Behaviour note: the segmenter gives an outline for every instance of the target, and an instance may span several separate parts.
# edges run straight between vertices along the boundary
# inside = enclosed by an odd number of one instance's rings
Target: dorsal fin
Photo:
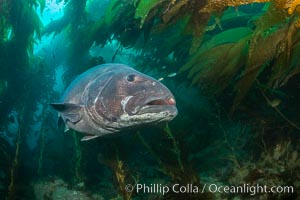
[[[60,112],[64,112],[69,110],[73,110],[80,109],[83,107],[81,105],[70,103],[51,103],[50,105],[55,109]]]
[[[55,109],[60,112],[62,116],[64,119],[69,121],[73,123],[76,123],[82,119],[82,116],[83,106],[71,103],[51,103],[50,105]]]

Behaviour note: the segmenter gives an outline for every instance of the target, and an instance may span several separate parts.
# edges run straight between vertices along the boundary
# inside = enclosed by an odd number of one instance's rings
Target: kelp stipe
[[[74,141],[74,151],[75,151],[73,160],[74,159],[73,163],[75,163],[74,168],[74,178],[73,182],[76,184],[81,183],[83,180],[84,182],[84,177],[82,173],[82,150],[80,144],[80,139],[77,132],[76,134],[76,132],[72,130],[73,131],[70,131],[73,137]]]
[[[114,175],[115,181],[114,180],[115,186],[116,191],[117,189],[118,195],[118,196],[114,198],[119,199],[129,200],[133,199],[136,194],[136,184],[137,184],[139,180],[139,176],[131,174],[124,161],[120,160],[118,150],[119,149],[115,146],[115,153],[113,158],[108,159],[104,158],[102,154],[98,154],[98,162],[107,166],[112,170]]]
[[[167,123],[163,130],[164,136],[170,143],[172,149],[168,149],[169,153],[164,153],[160,152],[160,155],[148,144],[140,133],[136,133],[141,142],[154,158],[158,164],[159,168],[158,170],[170,178],[169,184],[172,188],[176,183],[180,186],[186,186],[191,185],[199,189],[204,187],[200,181],[200,177],[193,168],[191,164],[187,162],[185,155],[181,154],[182,150],[179,145]],[[176,191],[171,191],[165,194],[166,198],[177,199],[183,199],[181,198],[190,199],[214,199],[214,195],[204,190],[205,191],[193,192],[191,190],[189,194],[181,193],[176,193]],[[175,159],[175,163],[171,164]]]
[[[21,139],[21,127],[18,132],[16,143],[16,148],[14,157],[13,161],[11,165],[10,172],[10,182],[8,188],[8,193],[7,198],[10,200],[15,199],[17,196],[17,188],[16,184],[18,180],[19,168],[20,151]]]

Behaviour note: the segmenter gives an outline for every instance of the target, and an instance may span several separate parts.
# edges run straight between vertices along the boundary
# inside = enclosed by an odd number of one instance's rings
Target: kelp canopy
[[[271,90],[281,87],[287,83],[289,79],[297,75],[300,71],[298,59],[300,18],[299,17],[300,12],[299,1],[281,0],[258,0],[226,1],[212,0],[208,1],[188,0],[136,0],[132,1],[112,0],[107,7],[104,17],[91,21],[86,17],[85,8],[86,0],[82,0],[80,3],[71,1],[67,4],[65,17],[52,23],[46,27],[45,33],[59,32],[65,28],[69,30],[71,36],[76,42],[72,45],[80,46],[82,51],[88,51],[94,42],[103,45],[112,38],[118,40],[124,48],[130,47],[138,49],[143,48],[143,52],[148,54],[156,64],[163,66],[167,64],[174,65],[172,71],[187,72],[193,84],[210,85],[215,94],[221,94],[226,88],[231,87],[235,92],[233,109],[237,106],[247,93],[255,81],[260,81]],[[251,4],[254,8],[249,12],[242,5]],[[142,66],[150,65],[146,59],[139,59]],[[76,56],[77,52],[73,52],[72,61]],[[174,60],[170,61],[170,55],[174,56]],[[163,42],[161,35],[165,38]]]
[[[34,69],[34,65],[31,59],[33,55],[33,50],[34,42],[41,37],[41,32],[42,24],[38,15],[35,11],[35,9],[39,4],[43,10],[44,1],[39,0],[35,1],[1,0],[0,3],[0,76],[1,81],[0,86],[0,100],[2,103],[0,104],[1,120],[12,107],[18,107],[22,100],[27,94],[24,94],[24,84],[27,85],[34,84],[36,77],[32,76],[34,74],[38,74],[38,71],[42,71],[44,69]],[[36,98],[39,99],[39,92],[35,90],[36,94]]]
[[[90,4],[96,4],[100,1],[82,1],[69,1],[65,9],[65,14],[63,18],[54,21],[44,28],[44,34],[58,33],[66,29],[71,40],[68,61],[74,67],[69,74],[77,74],[85,69],[81,68],[87,61],[89,48],[94,45],[104,46],[108,41],[117,40],[120,44],[117,54],[120,48],[134,49],[142,53],[138,56],[133,58],[137,67],[146,70],[155,70],[155,66],[169,66],[165,71],[179,73],[179,78],[186,77],[191,83],[207,89],[209,93],[226,99],[226,106],[233,114],[250,90],[256,88],[248,98],[257,101],[265,102],[266,98],[261,98],[263,93],[269,95],[271,99],[283,98],[281,90],[291,80],[296,80],[300,71],[299,58],[299,50],[300,10],[299,1],[283,0],[237,0],[231,1],[209,0],[205,1],[191,0],[134,0],[130,1],[116,0],[109,1],[104,16],[92,19],[88,17],[86,7]]]
[[[133,176],[126,167],[139,168],[136,174],[145,174],[145,165],[160,169],[151,171],[153,177],[166,176],[171,183],[194,183],[200,185],[199,173],[214,155],[232,164],[224,164],[227,176],[215,175],[230,183],[254,182],[261,179],[270,184],[290,183],[295,186],[300,184],[296,175],[300,170],[299,148],[300,98],[300,0],[64,0],[55,1],[64,4],[62,17],[49,19],[49,24],[41,21],[47,7],[45,0],[0,0],[0,133],[8,122],[7,115],[13,108],[19,113],[20,127],[14,153],[8,151],[8,144],[0,145],[3,159],[13,161],[13,166],[5,166],[10,174],[8,191],[10,198],[14,199],[19,182],[16,171],[30,168],[31,173],[60,173],[74,184],[83,182],[90,186],[104,177],[96,177],[94,172],[103,166],[94,166],[96,158],[103,165],[109,166],[116,176],[115,187],[124,199],[128,199],[137,194],[125,193],[124,186],[129,180],[134,183],[140,178],[146,180],[140,175]],[[139,133],[130,145],[121,139],[113,144],[101,140],[82,145],[76,133],[66,136],[58,135],[55,126],[56,114],[49,110],[48,104],[60,98],[54,89],[59,66],[64,66],[64,81],[67,85],[74,77],[91,67],[106,62],[115,62],[118,55],[128,56],[127,63],[152,76],[165,82],[175,94],[180,112],[175,123],[160,130],[155,142]],[[42,122],[38,137],[38,146],[34,156],[20,150],[27,148],[23,141],[32,132],[31,125]],[[93,48],[104,48],[112,44],[114,48],[109,59],[91,53]],[[127,150],[133,147],[150,156],[137,155],[136,151]],[[33,160],[30,166],[21,166],[29,157]],[[51,44],[38,48],[46,40],[51,40]],[[246,160],[244,155],[253,153],[253,158]],[[40,118],[35,116],[40,105]],[[111,177],[103,172],[106,181]],[[209,194],[201,199],[213,198]],[[205,98],[211,103],[206,107]],[[52,197],[52,191],[44,198]],[[72,159],[64,159],[72,154]],[[165,198],[175,199],[172,195]],[[49,46],[56,50],[51,51]],[[266,140],[272,137],[272,141]]]
[[[23,67],[22,71],[26,71],[24,63],[29,62],[26,52],[32,52],[34,33],[39,39],[42,34],[58,33],[66,29],[72,41],[69,50],[68,62],[78,66],[86,63],[89,48],[94,44],[105,45],[108,40],[117,39],[123,47],[128,48],[143,49],[144,59],[139,59],[140,66],[154,66],[146,57],[151,59],[157,65],[163,66],[169,64],[175,66],[169,70],[183,73],[187,72],[187,76],[193,84],[208,85],[213,93],[219,95],[228,88],[235,92],[232,109],[238,105],[253,85],[262,84],[271,91],[283,86],[300,72],[298,56],[299,46],[300,10],[299,1],[283,0],[241,0],[227,1],[211,0],[207,1],[187,0],[134,0],[130,1],[112,0],[107,7],[104,16],[97,19],[91,19],[87,16],[86,5],[100,2],[93,0],[68,1],[63,18],[53,21],[40,32],[41,23],[33,7],[39,6],[41,12],[45,6],[45,1],[22,1],[18,2],[1,0],[1,8],[0,33],[3,61],[15,44],[20,51],[18,57],[26,60],[11,65]],[[2,63],[1,75],[5,76],[10,68],[8,63]],[[249,12],[242,7],[247,4],[251,4],[254,8]],[[168,39],[162,42],[162,35]],[[242,24],[237,24],[238,19]],[[171,55],[174,59],[170,60]]]

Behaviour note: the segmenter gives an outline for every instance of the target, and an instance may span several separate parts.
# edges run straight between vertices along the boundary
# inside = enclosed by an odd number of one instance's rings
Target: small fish
[[[270,106],[274,108],[275,107],[279,106],[281,102],[281,100],[276,98],[277,99],[275,99],[271,101],[270,102]]]
[[[178,74],[175,72],[173,73],[171,73],[166,76],[170,78],[177,76],[176,75]]]
[[[128,66],[120,64],[114,64],[110,63],[96,66],[85,72],[75,79],[68,87],[59,103],[52,103],[53,108],[58,111],[62,120],[66,124],[66,129],[70,128],[86,134],[81,141],[92,139],[100,136],[117,133],[119,131],[144,125],[170,121],[175,118],[178,112],[176,106],[175,98],[168,88],[158,81],[146,75],[139,72]]]

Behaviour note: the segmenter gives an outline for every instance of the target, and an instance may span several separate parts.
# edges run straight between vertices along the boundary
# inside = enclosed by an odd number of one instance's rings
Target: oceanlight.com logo
[[[195,194],[208,192],[212,193],[231,194],[248,194],[252,196],[259,194],[266,194],[270,193],[279,194],[289,194],[294,193],[294,186],[272,186],[270,187],[266,185],[261,185],[257,184],[253,185],[248,184],[244,184],[237,186],[220,185],[214,184],[205,184],[201,186],[190,184],[184,185],[176,184],[172,185],[154,184],[142,184],[138,183],[134,186],[129,184],[124,187],[127,192],[133,192],[147,194],[160,194],[164,195],[168,193],[189,194]]]
[[[208,185],[208,191],[212,193],[216,193],[235,194],[249,194],[252,196],[257,194],[272,193],[285,193],[289,194],[290,193],[294,193],[294,189],[293,186],[276,186],[268,187],[267,185],[263,185],[255,184],[256,185],[245,184],[238,186],[219,186],[215,184],[212,184]],[[204,187],[206,186],[205,184]]]

